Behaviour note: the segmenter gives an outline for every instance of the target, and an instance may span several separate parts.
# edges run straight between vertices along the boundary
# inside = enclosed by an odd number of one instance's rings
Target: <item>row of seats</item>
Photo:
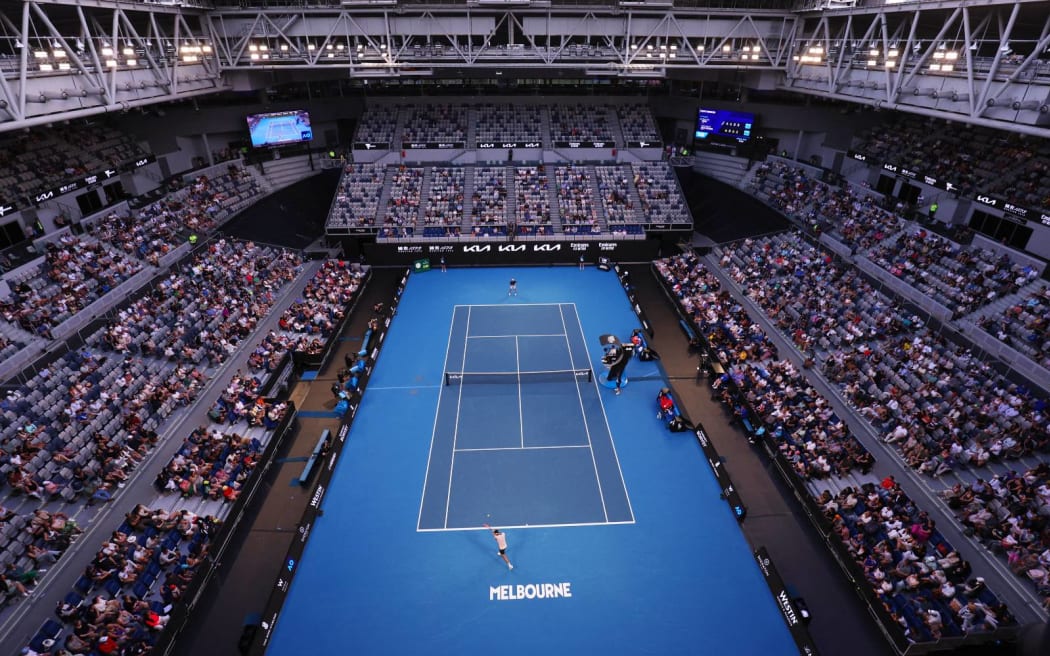
[[[1021,473],[1014,470],[969,483],[961,482],[943,492],[943,496],[960,520],[986,548],[1006,558],[1008,565],[1014,574],[1031,582],[1039,596],[1044,598],[1044,608],[1050,611],[1050,549],[1045,540],[1050,514],[1050,464],[1044,462]]]
[[[771,160],[760,165],[756,171],[755,182],[770,198],[795,204],[795,213],[817,232],[825,231],[855,251],[866,253],[903,228],[903,222],[900,216],[879,206],[875,197],[863,190],[858,191],[849,186],[835,187],[811,178],[806,170],[778,160]],[[789,214],[785,207],[777,207]]]
[[[550,191],[547,173],[544,164],[533,166],[520,166],[514,168],[514,184],[516,196],[516,204],[515,223],[520,224],[551,224],[550,197]]]
[[[212,179],[200,176],[176,192],[138,211],[136,216],[109,214],[87,227],[87,236],[62,235],[46,245],[40,261],[5,277],[11,291],[8,297],[0,299],[0,319],[32,335],[49,340],[53,329],[139,272],[147,265],[158,266],[160,257],[177,246],[185,234],[211,231],[221,218],[258,195],[258,187],[253,176],[232,164],[226,173]],[[14,353],[0,341],[0,356]]]
[[[636,223],[635,206],[631,195],[630,176],[619,166],[596,166],[595,168],[601,200],[609,225],[632,223]]]
[[[300,255],[283,249],[221,238],[196,255],[183,273],[173,273],[132,304],[118,311],[112,320],[88,337],[88,343],[123,353],[139,354],[174,362],[204,363],[214,366],[224,361],[236,349],[238,344],[269,311],[282,288],[298,275],[302,261]]]
[[[435,166],[430,168],[428,202],[424,207],[422,218],[424,224],[441,224],[449,226],[457,226],[463,223],[464,199],[465,173],[463,167],[441,167]]]
[[[784,324],[778,317],[795,309],[781,302],[786,297],[820,299],[821,307],[857,326],[855,341],[833,334],[834,342],[824,336],[813,346],[829,379],[840,384],[845,399],[875,426],[884,439],[900,448],[904,461],[921,472],[938,476],[958,468],[983,469],[995,462],[1033,456],[1045,459],[1050,447],[1044,431],[1046,398],[1004,379],[965,349],[947,342],[924,327],[917,317],[893,309],[891,300],[835,275],[830,255],[811,246],[797,235],[779,235],[752,241],[744,248],[724,249],[721,261],[733,277],[784,330],[795,324]],[[803,320],[813,307],[798,309]],[[792,338],[801,346],[797,329]]]
[[[425,142],[466,142],[468,135],[468,125],[473,123],[475,141],[485,143],[537,143],[592,141],[605,142],[610,146],[621,141],[660,143],[659,129],[648,106],[639,104],[627,105],[567,103],[555,103],[539,105],[518,105],[506,103],[436,104],[418,105],[400,103],[393,105],[381,104],[370,106],[363,115],[355,136],[354,142],[388,143],[394,149],[408,143]]]
[[[390,188],[383,223],[394,226],[415,226],[419,216],[424,169],[415,167],[400,166],[390,174]]]
[[[868,255],[869,259],[942,305],[950,308],[956,316],[968,315],[998,298],[1015,293],[1040,276],[1040,271],[1031,266],[1013,262],[1007,254],[980,248],[965,248],[920,227],[911,231],[898,233],[895,240],[883,242]]]
[[[593,197],[592,184],[587,167],[575,166],[556,166],[555,171],[555,178],[560,218],[563,225],[578,225],[593,226],[598,224],[598,215]]]
[[[0,318],[36,335],[49,338],[53,328],[71,317],[79,311],[143,269],[145,263],[118,251],[113,251],[104,244],[90,237],[77,237],[67,234],[46,245],[44,256],[39,264],[8,277],[11,292],[9,296],[0,300]]]
[[[982,578],[972,576],[972,568],[936,528],[935,522],[910,499],[890,476],[878,486],[869,483],[859,490],[847,487],[835,495],[824,493],[818,499],[836,534],[865,573],[866,581],[886,610],[897,622],[910,642],[925,643],[991,631],[1001,627],[1015,626],[1017,622],[1008,608],[987,586]]]
[[[429,104],[418,106],[408,106],[404,109],[406,113],[401,135],[402,143],[435,141],[440,142],[465,142],[467,135],[467,115],[460,106],[449,104]]]
[[[374,225],[381,193],[385,177],[385,167],[370,163],[347,164],[344,169],[327,222],[329,227],[362,226]]]
[[[544,130],[541,115],[533,108],[525,106],[505,103],[486,103],[474,106],[476,119],[475,126],[475,138],[480,142],[502,143],[513,142],[524,143],[541,142]]]
[[[343,319],[347,308],[353,300],[367,273],[360,265],[338,260],[328,260],[316,273],[293,304],[283,313],[279,321],[279,328],[284,335],[294,340],[293,351],[311,354],[321,353],[333,331]]]
[[[800,220],[819,231],[825,230],[859,256],[868,259],[953,312],[956,317],[970,314],[1000,298],[1017,292],[1040,276],[1042,269],[987,248],[965,247],[920,227],[909,228],[900,217],[877,206],[871,197],[861,195],[849,188],[836,188],[811,178],[804,169],[774,161],[760,166],[752,187],[777,209]]]
[[[1025,354],[1046,369],[1050,370],[1050,286],[1043,284],[1010,303],[998,313],[990,313],[978,319],[979,326],[1016,350]]]
[[[59,646],[72,654],[149,654],[202,564],[206,565],[210,540],[221,527],[221,521],[213,516],[199,516],[187,510],[169,512],[163,508],[151,509],[139,505],[129,514],[127,519],[101,546],[84,574],[55,609],[57,620],[46,621],[26,647],[38,653],[47,653]]]
[[[874,461],[831,410],[828,401],[806,383],[798,370],[776,359],[775,349],[759,347],[769,340],[694,253],[657,261],[657,269],[728,371],[712,383],[736,418],[754,433],[769,433],[802,479],[837,478],[870,468]],[[860,492],[848,486],[836,495],[826,489],[819,494],[809,485],[838,538],[867,575],[870,587],[913,642],[930,642],[1016,623],[1006,607],[979,582],[966,583],[971,569],[924,514],[890,477],[878,488],[868,482]]]
[[[692,220],[674,172],[666,162],[616,166],[554,165],[554,188],[550,183],[550,172],[544,164],[518,166],[416,167],[401,165],[384,169],[373,164],[352,164],[345,167],[328,219],[328,229],[373,227],[382,215],[380,235],[393,237],[457,235],[464,231],[473,234],[505,234],[508,223],[515,223],[520,234],[536,234],[540,227],[552,224],[551,202],[557,203],[564,232],[603,232],[607,223],[609,231],[643,235],[645,223],[688,225]],[[378,209],[380,199],[386,197],[385,208]],[[467,201],[467,189],[473,189]]]
[[[690,224],[692,220],[676,176],[673,170],[667,162],[633,163],[634,183],[641,201],[641,209],[646,223]]]
[[[890,115],[882,122],[861,133],[854,142],[854,149],[869,156],[874,161],[889,162],[953,183],[963,195],[970,196],[977,192],[1002,196],[1009,202],[1044,211],[1050,210],[1050,147],[1042,140],[1028,138],[1024,135],[969,125],[960,126],[950,121],[912,116]]]
[[[0,198],[11,200],[29,197],[81,177],[100,172],[105,169],[115,169],[126,163],[140,159],[148,155],[130,134],[122,132],[110,123],[94,120],[90,122],[57,125],[49,129],[10,133],[0,144]]]

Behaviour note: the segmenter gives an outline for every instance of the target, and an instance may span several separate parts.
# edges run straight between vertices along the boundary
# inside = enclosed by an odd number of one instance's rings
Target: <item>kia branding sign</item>
[[[411,142],[403,144],[403,148],[407,150],[436,150],[459,149],[465,148],[465,142]]]
[[[479,142],[476,144],[476,148],[481,149],[496,149],[494,148],[512,149],[522,147],[530,147],[526,144],[524,145],[515,141],[500,141],[498,142]]]
[[[603,148],[616,146],[613,142],[607,141],[555,141],[552,145],[556,148],[567,148],[571,149],[588,148]]]

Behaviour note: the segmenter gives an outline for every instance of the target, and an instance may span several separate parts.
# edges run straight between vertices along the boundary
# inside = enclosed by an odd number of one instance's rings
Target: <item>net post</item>
[[[444,372],[444,383],[446,386],[450,385],[450,376],[448,372]]]
[[[587,382],[589,383],[593,382],[593,372],[591,368],[587,369]]]

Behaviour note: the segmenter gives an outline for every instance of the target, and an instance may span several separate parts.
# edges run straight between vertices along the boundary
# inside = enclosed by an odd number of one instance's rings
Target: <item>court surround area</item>
[[[599,334],[628,335],[638,324],[615,274],[591,268],[438,270],[411,277],[324,499],[267,653],[472,654],[496,650],[505,654],[567,653],[658,654],[789,654],[797,651],[771,594],[694,438],[668,432],[655,413],[655,396],[664,384],[658,364],[633,361],[627,369],[632,382],[619,397],[601,385]],[[513,571],[506,568],[484,523],[505,528]],[[507,297],[507,280],[517,278],[519,295]]]

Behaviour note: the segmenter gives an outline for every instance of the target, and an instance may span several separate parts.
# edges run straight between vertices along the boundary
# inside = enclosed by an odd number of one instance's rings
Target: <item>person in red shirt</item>
[[[113,654],[117,652],[119,648],[117,642],[108,636],[102,636],[99,640],[96,650],[101,654]]]

